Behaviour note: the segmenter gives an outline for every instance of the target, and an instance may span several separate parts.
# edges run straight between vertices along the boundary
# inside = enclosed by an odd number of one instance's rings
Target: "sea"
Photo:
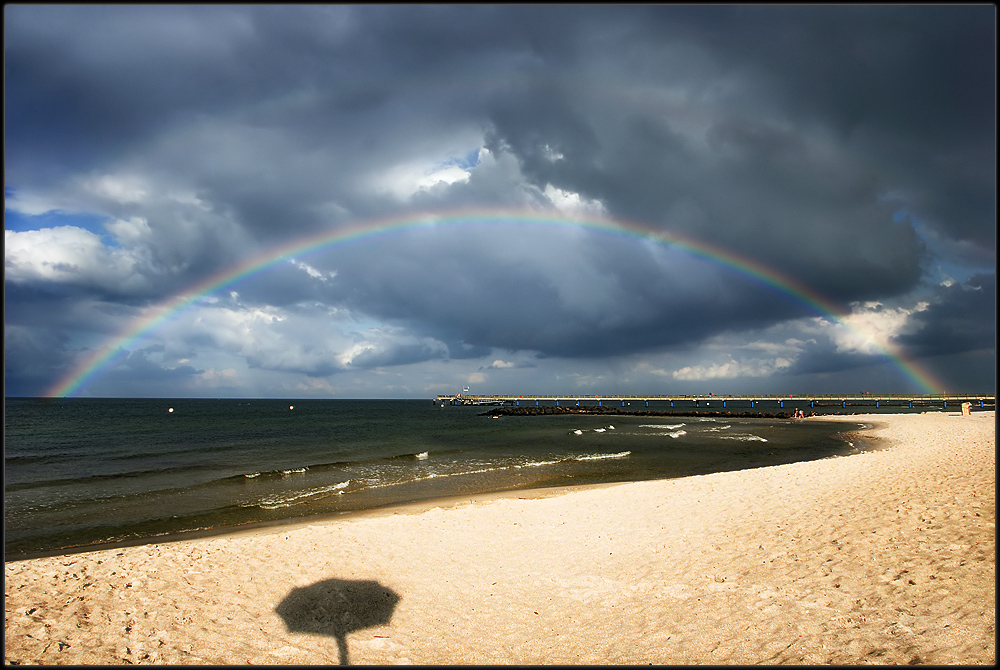
[[[373,400],[5,398],[4,560],[93,549],[112,543],[133,544],[342,514],[421,501],[533,488],[672,478],[848,455],[872,446],[847,435],[865,424],[731,416],[640,416],[576,415],[495,417],[489,407],[442,405],[431,400]]]

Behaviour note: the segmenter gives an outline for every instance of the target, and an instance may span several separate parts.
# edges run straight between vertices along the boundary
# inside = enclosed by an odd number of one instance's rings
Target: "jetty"
[[[948,408],[949,404],[958,409],[964,403],[982,408],[995,405],[995,394],[873,394],[864,392],[855,394],[719,395],[713,393],[696,395],[623,395],[619,394],[597,395],[515,395],[493,394],[470,395],[463,393],[436,396],[435,404],[442,405],[531,406],[614,406],[639,408],[652,406],[657,408],[676,407],[766,408],[785,408],[785,403],[797,407],[869,406],[877,408],[891,406]]]

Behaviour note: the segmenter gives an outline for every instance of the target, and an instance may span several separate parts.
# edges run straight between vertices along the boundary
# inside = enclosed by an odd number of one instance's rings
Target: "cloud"
[[[937,287],[935,298],[925,309],[913,315],[914,327],[899,337],[900,341],[916,354],[936,353],[944,350],[953,353],[992,349],[996,341],[996,320],[995,316],[996,298],[995,274],[976,274],[963,284],[954,283]]]
[[[141,260],[127,251],[106,246],[98,236],[86,230],[70,226],[20,232],[5,230],[5,280],[14,283],[36,283],[87,286],[100,290],[128,294],[148,289],[148,285],[137,271]]]
[[[790,366],[790,361],[780,358],[768,363],[741,363],[731,358],[727,361],[707,366],[688,366],[672,372],[672,378],[683,381],[699,381],[717,379],[731,379],[743,377],[768,377],[781,370],[786,369]]]
[[[562,212],[570,214],[577,213],[588,213],[600,215],[607,214],[603,205],[599,200],[586,200],[580,196],[580,194],[553,187],[552,184],[546,184],[543,192],[556,209]]]
[[[6,324],[18,335],[7,350],[33,357],[55,345],[55,368],[39,362],[8,375],[8,390],[27,394],[54,382],[77,355],[101,346],[133,317],[251,259],[302,240],[429,214],[507,208],[564,217],[608,217],[738,256],[760,276],[787,277],[795,287],[784,291],[729,264],[655,242],[595,230],[534,226],[515,219],[363,235],[239,279],[238,298],[200,305],[147,337],[171,360],[145,359],[164,370],[125,366],[114,379],[141,390],[143,378],[246,392],[369,393],[447,387],[488,369],[524,383],[611,384],[634,371],[646,380],[782,383],[797,375],[832,375],[885,363],[878,349],[887,343],[927,360],[984,347],[996,306],[956,287],[939,287],[943,278],[990,293],[995,272],[995,27],[990,7],[650,7],[162,6],[111,7],[19,5],[5,12],[5,195],[12,225],[5,232]],[[848,316],[839,328],[798,298],[817,294]],[[970,372],[952,364],[948,382],[958,387]],[[195,372],[167,374],[187,353]],[[374,381],[391,369],[407,378]]]
[[[324,282],[328,281],[336,276],[336,272],[322,272],[307,263],[294,259],[289,259],[289,263],[295,267],[303,271],[312,278],[317,279]]]
[[[923,301],[910,309],[902,308],[887,308],[879,302],[868,302],[864,304],[852,304],[852,313],[840,319],[840,326],[835,329],[833,337],[837,352],[871,354],[885,352],[893,340],[897,339],[905,330],[913,315],[927,309],[929,304]]]

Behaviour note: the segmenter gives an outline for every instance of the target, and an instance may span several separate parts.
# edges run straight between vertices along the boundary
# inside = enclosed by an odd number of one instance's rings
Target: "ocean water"
[[[138,541],[191,531],[207,531],[354,511],[435,498],[538,487],[678,477],[845,455],[866,447],[843,436],[862,424],[751,418],[573,415],[481,417],[488,407],[440,406],[429,400],[5,399],[5,554],[7,558],[85,548],[105,542]]]

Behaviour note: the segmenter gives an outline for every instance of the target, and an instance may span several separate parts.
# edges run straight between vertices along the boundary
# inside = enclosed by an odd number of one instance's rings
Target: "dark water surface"
[[[484,407],[436,405],[427,400],[58,399],[5,399],[5,553],[7,559],[106,542],[137,540],[186,531],[214,529],[360,510],[434,498],[526,488],[667,478],[817,459],[857,452],[863,446],[849,443],[842,434],[862,424],[770,419],[643,416],[479,416]]]

